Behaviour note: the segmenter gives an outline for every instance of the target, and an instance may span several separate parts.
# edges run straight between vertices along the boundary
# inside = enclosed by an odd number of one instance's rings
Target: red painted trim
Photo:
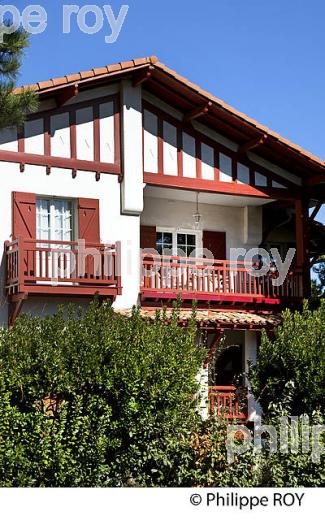
[[[75,158],[64,158],[52,156],[46,156],[30,154],[21,154],[16,152],[0,151],[0,161],[19,163],[23,163],[41,166],[48,166],[67,169],[72,169],[95,172],[99,171],[105,173],[120,175],[120,169],[118,165],[103,163],[97,163],[93,161],[80,160]]]
[[[266,303],[273,305],[278,305],[281,303],[281,299],[277,298],[272,299],[261,296],[254,297],[254,296],[218,294],[199,292],[192,292],[165,290],[157,289],[159,290],[149,289],[151,290],[141,289],[141,299],[144,300],[148,299],[175,300],[180,296],[182,300],[195,300],[200,301],[223,302],[246,303],[255,303],[259,304]]]
[[[294,196],[291,191],[273,188],[258,188],[242,184],[228,182],[212,181],[201,179],[196,179],[177,176],[172,176],[163,174],[156,174],[145,172],[144,175],[144,182],[149,185],[160,185],[165,187],[211,192],[233,195],[240,196],[247,196],[271,199],[276,199],[293,200]]]
[[[41,294],[49,296],[61,295],[72,296],[91,296],[97,294],[101,296],[116,296],[118,293],[117,288],[103,287],[95,286],[70,286],[64,287],[60,286],[40,285],[21,285],[19,289],[27,294]]]

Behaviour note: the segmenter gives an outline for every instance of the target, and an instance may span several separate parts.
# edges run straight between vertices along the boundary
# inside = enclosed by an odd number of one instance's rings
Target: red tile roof
[[[269,327],[275,327],[281,324],[281,316],[277,314],[255,313],[239,311],[196,310],[195,317],[196,322],[202,326],[207,325],[217,325],[222,326],[231,325],[238,329],[250,327],[260,328]],[[162,311],[162,309],[153,309],[141,308],[139,312],[142,318],[155,319],[157,311]],[[193,313],[191,309],[186,310],[180,310],[178,318],[180,322],[185,322],[191,319]],[[165,317],[168,322],[171,319],[173,311],[171,310],[165,310],[165,312],[160,314],[160,317]],[[116,310],[115,313],[126,316],[131,316],[133,310],[129,309],[124,310]]]
[[[154,57],[136,59],[129,61],[121,62],[117,64],[109,65],[104,67],[91,69],[59,78],[55,78],[45,81],[16,88],[15,93],[20,93],[27,90],[32,90],[40,93],[51,88],[65,85],[72,83],[79,82],[90,78],[108,76],[114,72],[130,69],[133,69],[142,65],[151,64],[155,64],[158,62],[157,58],[153,56]]]

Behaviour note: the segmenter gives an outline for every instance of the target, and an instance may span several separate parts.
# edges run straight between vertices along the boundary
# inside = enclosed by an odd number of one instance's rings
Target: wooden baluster
[[[218,392],[217,401],[217,415],[220,416],[221,414],[222,405],[221,398],[220,394]]]
[[[233,394],[229,394],[229,417],[232,418],[233,418]]]
[[[154,268],[154,272],[155,286],[156,290],[159,286],[159,274],[158,269],[157,267],[159,266],[155,266]]]

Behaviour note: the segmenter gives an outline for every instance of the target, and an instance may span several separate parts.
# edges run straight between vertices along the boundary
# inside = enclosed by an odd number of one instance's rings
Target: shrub
[[[311,311],[306,304],[302,313],[298,312],[292,313],[287,309],[283,314],[283,323],[275,332],[275,338],[271,341],[264,332],[261,347],[259,351],[256,366],[250,370],[249,377],[255,396],[260,400],[265,416],[272,415],[273,407],[278,411],[280,406],[287,415],[300,415],[305,413],[311,416],[316,411],[320,411],[324,416],[325,412],[325,302],[323,301],[317,310]]]
[[[201,364],[203,353],[196,345],[196,326],[193,320],[186,331],[177,326],[177,310],[170,324],[158,318],[153,323],[142,319],[135,310],[131,317],[116,315],[108,304],[100,305],[95,301],[84,314],[80,310],[76,316],[70,308],[67,318],[61,309],[55,316],[43,319],[22,316],[11,331],[2,330],[0,336],[0,486],[128,486],[181,485],[191,463],[188,438],[199,422],[197,411],[197,383],[195,377]]]

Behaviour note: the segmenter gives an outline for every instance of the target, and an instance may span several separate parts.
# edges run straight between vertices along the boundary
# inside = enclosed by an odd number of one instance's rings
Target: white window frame
[[[65,201],[71,203],[71,242],[75,242],[78,233],[77,226],[78,222],[76,217],[77,217],[76,213],[77,209],[76,199],[71,198],[67,197],[54,196],[44,195],[36,195],[36,206],[38,200],[46,200],[50,202],[50,221],[55,223],[55,207],[51,202],[56,201]],[[55,239],[51,237],[49,240],[54,241]],[[42,239],[35,238],[41,242]],[[36,225],[37,227],[37,222]]]
[[[156,227],[156,233],[172,233],[172,251],[171,256],[179,256],[177,250],[177,234],[188,234],[195,235],[195,243],[196,241],[195,248],[197,250],[201,250],[203,246],[202,245],[202,230],[195,230],[187,228],[162,227],[158,226],[160,227]],[[194,256],[198,256],[197,254]]]

